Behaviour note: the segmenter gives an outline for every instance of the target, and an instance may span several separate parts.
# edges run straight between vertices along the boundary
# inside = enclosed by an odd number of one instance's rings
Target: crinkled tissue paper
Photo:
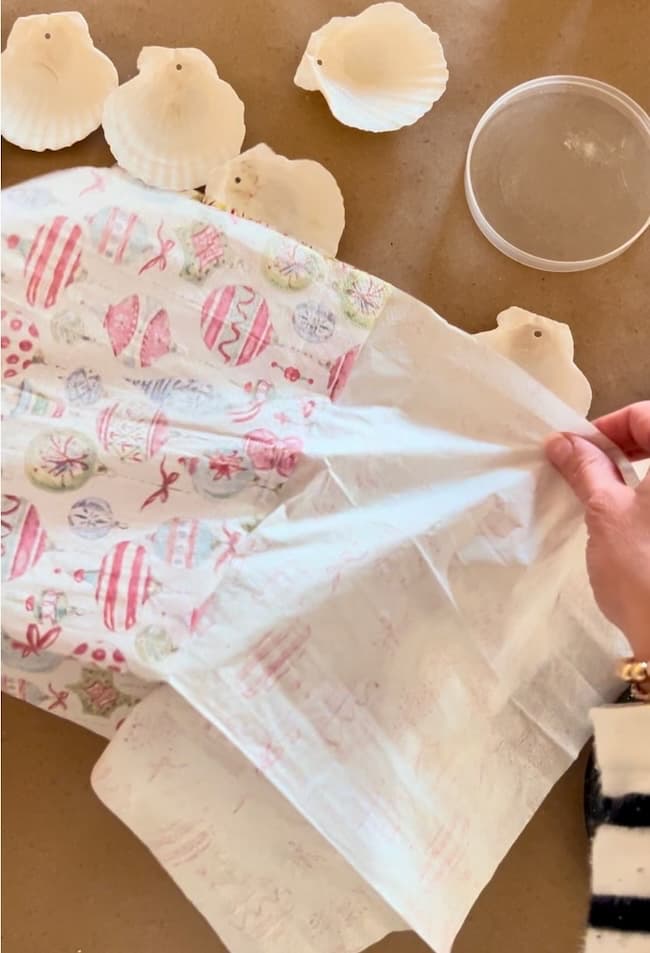
[[[2,528],[4,690],[112,738],[93,773],[94,791],[151,850],[234,953],[353,953],[393,930],[412,928],[439,953],[447,953],[466,915],[496,867],[588,736],[588,709],[610,695],[609,662],[622,644],[594,606],[583,563],[584,533],[579,505],[543,457],[542,438],[556,428],[595,436],[593,427],[516,365],[390,285],[250,221],[136,183],[117,170],[78,169],[54,174],[3,193],[4,302],[1,321],[4,428]]]

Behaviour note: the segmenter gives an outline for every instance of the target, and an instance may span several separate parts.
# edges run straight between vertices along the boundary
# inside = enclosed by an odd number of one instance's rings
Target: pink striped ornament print
[[[240,285],[229,285],[211,291],[204,302],[201,315],[201,327],[204,344],[211,351],[215,351],[223,358],[225,365],[239,366],[249,363],[260,355],[271,342],[273,332],[267,300],[250,286]]]

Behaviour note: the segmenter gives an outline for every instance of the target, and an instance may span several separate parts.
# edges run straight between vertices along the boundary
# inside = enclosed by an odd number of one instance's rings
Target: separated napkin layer
[[[97,794],[143,841],[221,937],[231,953],[246,953],[299,951],[303,953],[361,950],[393,930],[407,929],[401,920],[307,821],[222,734],[198,714],[169,687],[163,686],[151,692],[129,717],[93,770],[92,783]]]

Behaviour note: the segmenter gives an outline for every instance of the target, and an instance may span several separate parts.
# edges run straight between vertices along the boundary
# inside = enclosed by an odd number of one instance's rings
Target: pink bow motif
[[[167,502],[169,498],[170,488],[179,479],[180,475],[177,471],[168,472],[165,468],[166,458],[164,456],[159,466],[161,481],[159,488],[147,497],[139,509],[143,510],[158,499],[163,503]]]
[[[159,254],[146,262],[139,270],[138,275],[142,274],[149,269],[157,266],[160,271],[164,271],[167,267],[168,262],[167,257],[176,244],[172,239],[164,239],[162,231],[164,222],[161,222],[157,230],[157,236],[159,244]]]
[[[37,624],[31,623],[27,626],[26,635],[26,639],[24,643],[17,641],[12,641],[12,647],[16,650],[21,650],[22,658],[26,658],[32,655],[38,655],[41,651],[49,648],[61,633],[61,626],[56,626],[41,634]]]
[[[91,173],[93,180],[91,184],[79,192],[79,198],[86,194],[95,191],[105,191],[105,187],[106,185],[104,177],[96,170],[91,170]]]
[[[60,707],[63,711],[67,710],[67,700],[69,696],[69,691],[65,690],[56,690],[53,686],[51,682],[48,682],[48,688],[52,701],[48,706],[48,711],[54,711]],[[47,701],[51,700],[48,696]]]
[[[258,429],[245,435],[245,450],[255,469],[261,471],[276,470],[281,477],[288,478],[295,469],[303,449],[303,444],[300,438],[293,436],[282,438],[265,429]]]
[[[230,560],[234,558],[238,555],[236,546],[241,538],[242,534],[238,532],[231,532],[224,525],[224,531],[226,538],[226,544],[223,552],[218,557],[215,563],[215,569],[219,568]]]

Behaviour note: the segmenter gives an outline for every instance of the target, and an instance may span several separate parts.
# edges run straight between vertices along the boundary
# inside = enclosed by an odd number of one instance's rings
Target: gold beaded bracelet
[[[630,692],[633,699],[641,702],[650,703],[650,662],[646,661],[639,661],[634,658],[626,658],[619,661],[617,668],[617,676],[630,685]]]

